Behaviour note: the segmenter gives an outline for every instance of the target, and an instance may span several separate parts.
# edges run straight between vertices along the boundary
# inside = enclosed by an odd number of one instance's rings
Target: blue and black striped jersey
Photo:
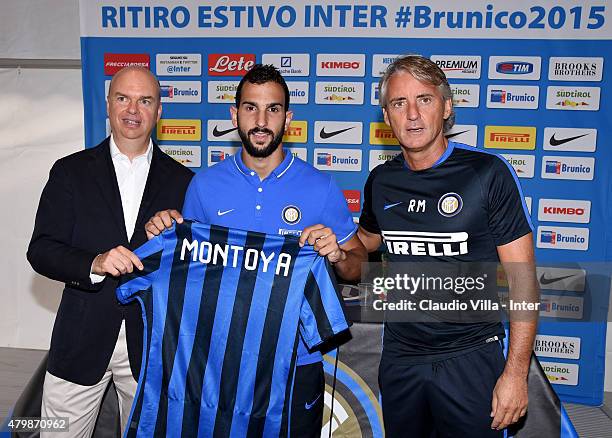
[[[349,327],[331,268],[310,246],[300,248],[296,238],[204,225],[185,221],[151,240],[135,251],[145,266],[144,270],[125,276],[116,294],[122,304],[138,298],[142,307],[145,326],[145,353],[136,397],[126,435],[142,437],[162,436],[205,437],[260,437],[287,436],[292,382],[298,337],[302,337],[309,348],[313,348]]]

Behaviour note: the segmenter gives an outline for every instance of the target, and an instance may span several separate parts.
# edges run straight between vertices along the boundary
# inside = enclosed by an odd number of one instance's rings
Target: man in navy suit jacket
[[[131,251],[147,241],[143,223],[160,209],[181,209],[185,192],[193,173],[162,152],[151,140],[151,132],[161,115],[160,90],[158,81],[150,71],[142,68],[128,67],[117,73],[111,81],[107,103],[107,108],[112,134],[96,147],[78,152],[58,160],[51,169],[49,179],[42,193],[27,257],[35,271],[49,278],[66,283],[54,325],[44,386],[41,417],[69,417],[70,427],[69,436],[91,436],[102,397],[110,379],[114,381],[119,397],[122,431],[128,418],[137,384],[142,351],[142,319],[138,304],[123,306],[116,301],[115,292],[119,276],[143,268],[142,263]]]

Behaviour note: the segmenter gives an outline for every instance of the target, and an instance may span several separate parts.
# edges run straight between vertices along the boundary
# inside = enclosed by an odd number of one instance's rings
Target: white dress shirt
[[[149,171],[153,152],[153,147],[151,139],[145,153],[135,157],[132,161],[119,150],[111,133],[110,142],[110,151],[121,199],[125,226],[128,239],[129,241],[133,234]],[[92,283],[97,283],[103,280],[105,276],[98,275],[91,272],[90,277]]]

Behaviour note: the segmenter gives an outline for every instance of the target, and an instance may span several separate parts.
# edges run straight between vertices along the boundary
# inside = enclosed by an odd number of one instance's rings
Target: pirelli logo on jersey
[[[161,141],[169,140],[188,141],[201,141],[201,120],[195,119],[160,119],[157,125],[157,139]]]
[[[391,231],[383,230],[382,234],[386,247],[391,254],[402,255],[425,256],[456,256],[468,253],[468,232],[443,233],[429,232],[403,231]]]
[[[506,149],[533,150],[535,149],[536,141],[536,127],[512,126],[495,126],[491,125],[485,127],[485,140],[484,144],[485,148]]]
[[[369,140],[370,144],[375,145],[399,145],[399,142],[393,133],[391,127],[384,123],[378,122],[370,122],[370,133]]]
[[[307,143],[307,121],[298,121],[292,120],[290,126],[286,130],[283,137],[283,142],[294,143]]]

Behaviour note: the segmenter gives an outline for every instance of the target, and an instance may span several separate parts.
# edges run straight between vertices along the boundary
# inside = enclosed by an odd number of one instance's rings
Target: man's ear
[[[233,106],[231,106],[230,109],[231,120],[234,127],[238,127],[237,114],[238,110],[237,107]]]

